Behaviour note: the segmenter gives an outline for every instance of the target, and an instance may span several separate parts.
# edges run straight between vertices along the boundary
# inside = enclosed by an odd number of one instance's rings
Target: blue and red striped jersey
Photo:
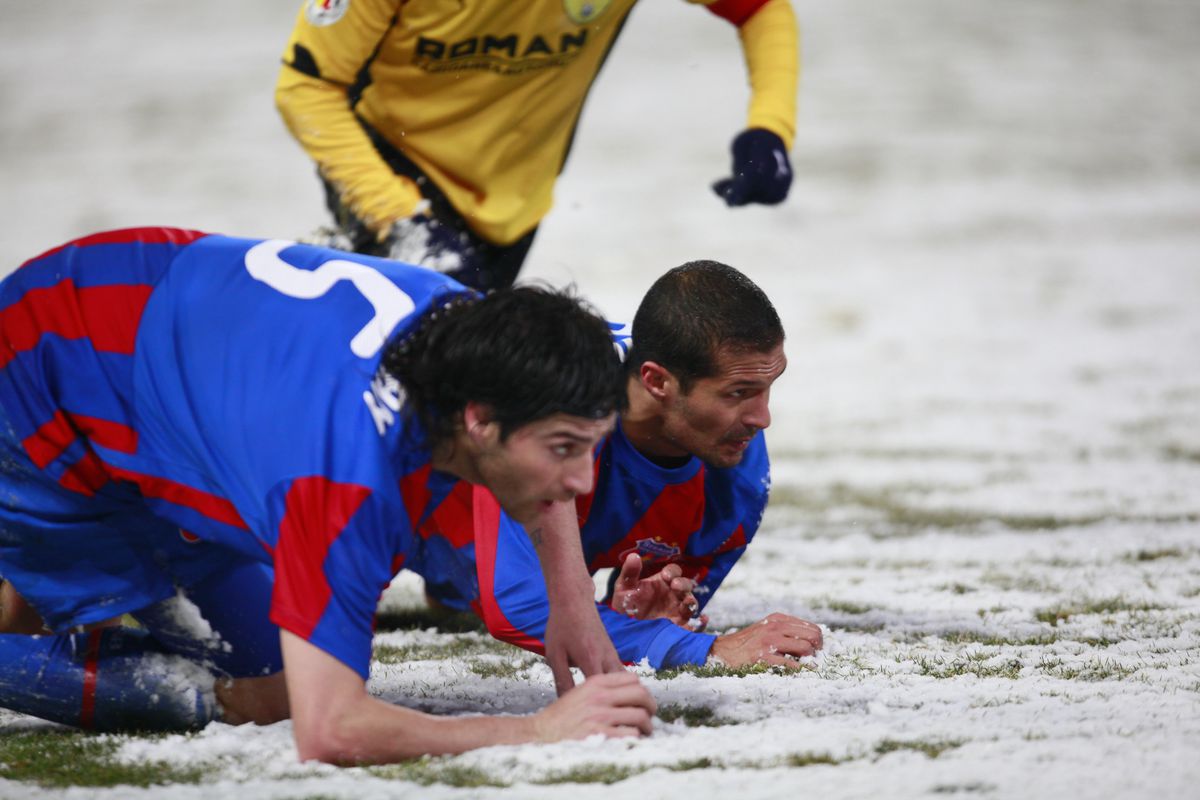
[[[702,609],[744,551],[760,523],[769,494],[769,459],[761,431],[751,442],[741,462],[733,468],[713,468],[694,458],[675,468],[662,468],[638,452],[623,434],[619,424],[597,450],[594,492],[576,499],[584,552],[590,571],[619,567],[628,553],[637,552],[643,560],[643,578],[670,563],[680,564],[684,575],[697,581],[696,597]],[[449,606],[479,614],[495,637],[541,653],[550,607],[536,553],[523,527],[505,515],[487,489],[464,486],[453,489],[417,526],[418,542],[407,566],[424,576],[430,595]],[[705,661],[715,636],[685,629],[665,620],[637,620],[600,603],[600,615],[622,660],[635,663],[645,658],[655,669]]]
[[[0,405],[17,452],[45,486],[37,489],[48,547],[63,524],[54,514],[54,502],[104,513],[138,503],[195,539],[275,565],[271,620],[333,655],[366,678],[377,597],[412,549],[411,509],[426,503],[429,456],[419,425],[404,413],[401,387],[379,367],[384,342],[412,325],[431,307],[467,290],[440,274],[390,261],[281,241],[241,239],[163,227],[108,232],[72,242],[28,261],[0,284]],[[104,575],[92,564],[85,541],[63,538],[79,551],[59,576],[48,618],[60,628],[73,624],[99,605],[111,616],[157,601],[170,592],[169,580],[152,569],[155,534],[147,532],[123,561],[107,556]],[[5,541],[0,551],[0,572],[21,568],[20,545]],[[28,487],[15,483],[5,503],[19,509]]]

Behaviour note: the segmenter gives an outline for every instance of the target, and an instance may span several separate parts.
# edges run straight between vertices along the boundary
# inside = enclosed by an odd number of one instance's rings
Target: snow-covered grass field
[[[795,0],[804,28],[805,63],[793,193],[783,208],[727,211],[706,188],[726,167],[728,139],[739,129],[746,92],[736,40],[723,23],[678,1],[646,0],[634,14],[592,96],[553,212],[541,229],[525,276],[575,284],[613,318],[627,318],[653,277],[684,260],[713,257],[743,268],[772,295],[787,325],[790,366],[773,395],[774,498],[757,540],[708,608],[716,629],[740,626],[778,609],[827,626],[827,651],[800,674],[644,676],[665,712],[652,738],[485,750],[373,771],[297,764],[287,724],[252,730],[215,725],[194,736],[93,740],[114,767],[169,781],[149,788],[37,785],[11,743],[49,726],[0,714],[0,797],[341,798],[842,797],[1195,798],[1200,775],[1200,87],[1200,5],[1180,0],[1013,0],[1001,4],[970,0]],[[175,3],[6,3],[0,32],[0,274],[62,240],[104,228],[157,223],[272,237],[300,237],[324,220],[316,179],[271,109],[271,86],[297,1]],[[382,632],[372,690],[393,701],[443,713],[531,712],[553,696],[547,668],[476,633],[443,633],[418,627]],[[393,610],[419,605],[419,587],[403,579],[386,601]]]

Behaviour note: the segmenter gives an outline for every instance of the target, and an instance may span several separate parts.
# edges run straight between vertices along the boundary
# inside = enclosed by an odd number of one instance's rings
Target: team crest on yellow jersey
[[[350,0],[308,0],[305,10],[307,19],[310,24],[320,27],[334,24],[342,18],[350,5]]]
[[[563,0],[564,8],[568,17],[577,24],[584,24],[589,23],[600,17],[610,4],[612,0]]]

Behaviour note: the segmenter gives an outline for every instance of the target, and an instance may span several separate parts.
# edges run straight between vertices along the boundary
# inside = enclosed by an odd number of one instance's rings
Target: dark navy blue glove
[[[473,250],[470,236],[424,213],[420,213],[398,220],[393,224],[385,242],[386,254],[389,258],[447,273],[453,273],[469,266]]]
[[[792,181],[792,171],[786,148],[780,137],[766,129],[752,128],[741,132],[732,143],[733,176],[714,182],[713,189],[730,206],[740,206],[752,203],[758,203],[771,205],[780,203],[786,198]]]

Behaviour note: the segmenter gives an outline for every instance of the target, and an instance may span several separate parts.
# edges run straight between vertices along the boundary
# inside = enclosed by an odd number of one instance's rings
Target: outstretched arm
[[[655,701],[631,673],[597,676],[531,717],[438,717],[388,704],[367,694],[362,678],[345,664],[287,630],[281,633],[284,664],[297,748],[301,760],[315,759],[336,764],[390,763],[423,755],[451,754],[489,745],[556,741],[599,734],[614,737],[649,734]]]
[[[714,189],[731,207],[754,203],[775,204],[785,200],[792,181],[791,163],[788,154],[794,142],[799,68],[799,32],[790,0],[719,0],[708,5],[709,10],[737,26],[751,87],[751,96],[745,128],[732,143],[733,175],[714,184]]]

